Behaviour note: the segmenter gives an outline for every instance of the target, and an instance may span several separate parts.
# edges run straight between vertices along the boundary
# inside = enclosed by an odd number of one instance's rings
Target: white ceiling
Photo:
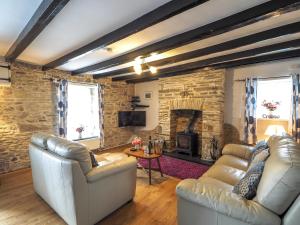
[[[18,59],[38,64],[44,64],[61,56],[86,44],[122,26],[164,4],[170,0],[83,0],[71,0],[31,44],[21,55]]]
[[[182,61],[176,63],[168,64],[163,66],[157,67],[159,71],[159,69],[166,68],[179,65],[197,61],[211,58],[215,57],[229,54],[243,51],[251,49],[257,48],[274,44],[280,43],[297,39],[300,39],[300,33],[296,33],[291,35],[286,35],[271,39],[263,41],[237,48],[225,51],[215,53],[206,55],[204,56],[191,59]],[[107,72],[126,67],[133,66],[133,63],[129,63],[127,64],[123,64],[122,66],[114,67],[104,70],[101,71],[101,73]],[[118,76],[125,76],[133,73],[129,73],[127,74],[123,74]],[[96,71],[98,72],[93,72],[96,73],[100,73],[100,71]]]
[[[154,61],[160,59],[169,57],[195,50],[207,47],[228,41],[260,32],[266,30],[281,26],[283,25],[300,21],[300,11],[296,11],[288,13],[275,17],[252,24],[232,31],[209,38],[176,48],[158,55],[151,60],[146,60],[149,62]],[[292,40],[297,37],[293,35],[288,35],[281,38],[270,40],[263,41],[263,46],[285,41]],[[118,66],[95,72],[96,73],[102,72],[106,72],[130,66],[133,66],[133,60],[132,62]],[[258,47],[262,46],[259,42],[251,46],[254,47]],[[240,51],[242,48],[237,48],[230,51],[233,52]],[[212,57],[212,55],[208,55],[204,57],[207,58]],[[223,53],[219,53],[218,55],[225,54]],[[194,59],[188,61],[196,61]],[[196,60],[200,60],[197,57]]]
[[[164,21],[128,37],[109,46],[112,50],[112,52],[106,52],[102,50],[99,50],[72,61],[60,67],[62,69],[69,70],[73,70],[99,62],[117,56],[134,49],[139,48],[144,46],[172,36],[187,31],[228,16],[267,1],[265,0],[254,0],[250,1],[246,0],[211,0],[207,2]],[[221,5],[223,7],[217,7]]]
[[[171,0],[84,0],[71,0],[41,33],[17,59],[40,65],[45,64],[70,52],[122,26],[164,4]],[[198,27],[212,22],[268,1],[266,0],[211,0],[205,3],[159,23],[108,46],[113,51],[109,52],[101,49],[83,56],[59,67],[64,70],[73,70],[118,56],[130,51],[186,31],[194,29]],[[0,10],[0,57],[5,55],[9,48],[16,39],[39,5],[42,0],[2,0]],[[154,59],[164,58],[227,41],[290,23],[300,21],[300,10],[255,23],[245,27],[180,47],[171,50],[159,55],[156,55]],[[299,38],[300,34],[296,34],[262,42],[224,52],[217,53],[175,64],[175,65],[247,49]],[[128,63],[100,72],[105,72],[114,69],[126,67],[132,65],[132,63]]]
[[[26,25],[42,1],[43,0],[2,0],[0,3],[0,56],[4,56],[7,52],[10,47],[17,38],[22,30]]]

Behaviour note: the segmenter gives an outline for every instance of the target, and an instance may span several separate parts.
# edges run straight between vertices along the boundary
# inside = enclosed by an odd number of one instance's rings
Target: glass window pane
[[[258,80],[257,97],[257,118],[265,118],[270,114],[281,119],[285,119],[289,120],[291,118],[292,88],[292,82],[291,78],[282,78],[284,79],[264,80]],[[263,107],[263,102],[267,103],[271,103],[277,107],[273,111],[264,106]]]
[[[100,132],[99,129],[99,111],[98,86],[94,85],[85,85],[69,83],[68,90],[68,105],[67,128],[67,138],[72,140],[81,138],[98,137]],[[80,134],[76,129],[82,127],[84,129]]]

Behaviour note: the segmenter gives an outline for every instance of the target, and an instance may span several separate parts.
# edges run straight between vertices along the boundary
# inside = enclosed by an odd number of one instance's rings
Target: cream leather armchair
[[[232,192],[233,187],[244,175],[248,166],[248,160],[251,155],[252,147],[231,144],[224,147],[222,156],[200,179],[187,179],[180,182],[176,189],[178,202],[177,200],[178,225],[280,225],[298,225],[300,220],[300,146],[289,137],[282,137],[274,136],[269,139],[268,144],[270,148],[270,157],[267,159],[262,177],[258,187],[257,194],[253,200],[248,200],[244,199]]]
[[[42,134],[36,134],[32,137],[29,149],[31,162],[33,182],[35,191],[42,198],[63,218],[65,222],[71,225],[90,225],[94,224],[124,204],[133,199],[135,194],[136,180],[136,160],[121,153],[104,154],[98,157],[99,162],[99,166],[92,168],[91,160],[88,151],[83,145],[55,137]]]

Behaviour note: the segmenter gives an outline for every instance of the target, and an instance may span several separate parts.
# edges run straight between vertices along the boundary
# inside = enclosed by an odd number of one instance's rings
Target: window
[[[258,118],[269,118],[270,116],[279,119],[290,120],[291,116],[292,102],[292,78],[281,78],[283,79],[263,80],[258,80],[257,91],[257,109],[256,113]],[[266,104],[267,103],[272,103],[273,107],[275,105],[276,109],[273,111],[268,110],[263,104],[264,100]]]
[[[272,79],[258,80],[257,89],[257,108],[256,112],[257,122],[257,140],[265,140],[271,135],[275,134],[280,135],[284,132],[290,133],[291,125],[292,111],[291,113],[292,105],[292,78],[278,78],[276,79]]]
[[[95,137],[99,137],[100,132],[99,127],[99,108],[98,89],[98,85],[91,85],[83,84],[69,83],[68,88],[68,105],[67,128],[67,138],[71,140],[90,138]],[[83,128],[83,132],[78,132],[79,128]]]

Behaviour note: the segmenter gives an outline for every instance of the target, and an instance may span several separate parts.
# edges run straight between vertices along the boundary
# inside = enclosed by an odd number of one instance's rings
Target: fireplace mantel
[[[182,98],[178,99],[170,100],[169,104],[170,108],[170,110],[178,110],[183,109],[198,110],[203,111],[203,107],[204,105],[205,99],[201,98]]]

